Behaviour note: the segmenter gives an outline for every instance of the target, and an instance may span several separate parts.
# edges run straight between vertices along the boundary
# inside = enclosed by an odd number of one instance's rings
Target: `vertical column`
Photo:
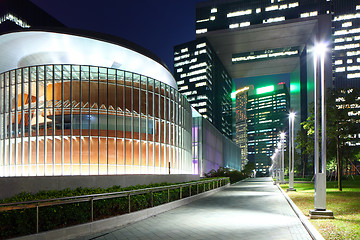
[[[56,137],[55,139],[56,131],[56,125],[55,120],[56,122],[55,116],[56,112],[55,105],[56,98],[55,93],[55,86],[56,80],[55,82],[56,77],[55,72],[55,65],[53,66],[52,79],[52,174],[53,176],[56,175]],[[57,71],[56,73],[58,73]]]
[[[21,91],[21,126],[20,124],[21,130],[21,172],[21,176],[24,176],[28,174],[25,174],[25,138],[25,106],[25,81],[26,81],[25,77],[24,72],[26,69],[20,69],[21,73],[20,72]],[[28,167],[27,169],[27,173],[29,171]]]
[[[19,101],[18,82],[18,73],[19,69],[12,71],[11,82],[13,84],[14,92],[14,97],[13,95],[14,101],[14,123],[13,121],[14,129],[14,149],[13,147],[14,153],[14,176],[22,175],[18,173],[18,153],[19,149],[18,148],[19,128],[19,122],[18,109]],[[14,79],[14,84],[13,82]]]
[[[5,138],[4,133],[4,122],[3,124],[4,116],[4,104],[3,106],[4,100],[3,98],[4,94],[3,92],[4,88],[4,77],[3,79],[4,74],[1,74],[0,77],[0,177],[4,177],[5,176],[4,172],[5,174],[4,167],[5,169],[5,164],[4,159],[5,161],[4,152],[4,148],[3,143]]]
[[[32,171],[32,122],[31,124],[32,116],[32,75],[30,71],[30,68],[27,68],[28,76],[28,123],[27,121],[28,127],[27,129],[28,133],[28,168],[29,168],[28,172],[28,176],[30,176],[34,175]]]

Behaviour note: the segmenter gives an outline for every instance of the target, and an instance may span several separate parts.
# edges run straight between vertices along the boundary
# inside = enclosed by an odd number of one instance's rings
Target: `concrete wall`
[[[90,176],[48,176],[26,177],[8,177],[0,178],[0,199],[8,198],[22,192],[35,193],[44,190],[60,190],[68,188],[73,189],[80,187],[97,188],[107,188],[116,185],[120,185],[121,187],[125,187],[133,185],[141,185],[153,183],[162,183],[160,182],[176,183],[188,181],[199,180],[199,175],[177,175],[124,175]]]

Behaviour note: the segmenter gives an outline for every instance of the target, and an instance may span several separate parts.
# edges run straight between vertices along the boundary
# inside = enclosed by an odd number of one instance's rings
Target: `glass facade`
[[[332,21],[332,47],[333,82],[334,86],[339,89],[356,87],[360,89],[360,2],[356,0],[304,0],[300,1],[292,0],[283,0],[279,1],[273,0],[230,0],[216,2],[210,1],[198,3],[196,10],[196,32],[197,36],[202,36],[207,33],[214,31],[221,30],[235,31],[255,25],[265,25],[271,23],[294,19],[309,18],[321,15],[331,15]],[[252,61],[269,60],[269,54],[265,53],[272,50],[266,49],[263,54],[245,53],[233,53],[232,61],[237,64]],[[296,51],[297,46],[290,46],[295,50],[279,52],[273,56],[280,57],[288,57],[297,55]]]
[[[79,65],[65,65],[43,65],[20,68],[0,74],[0,176],[39,176],[72,175],[145,174],[193,174],[193,167],[191,161],[191,108],[184,96],[168,85],[155,79],[134,73],[110,68]]]
[[[256,89],[256,91],[249,91],[246,110],[247,112],[247,124],[248,154],[248,160],[256,165],[255,167],[256,171],[266,173],[271,166],[271,162],[270,158],[277,147],[277,143],[279,142],[279,136],[281,131],[285,132],[287,129],[289,106],[289,92],[285,84],[280,83],[278,86],[270,86]]]
[[[179,88],[179,92],[186,96],[191,105],[206,119],[212,123],[218,130],[229,138],[231,138],[232,128],[231,103],[232,79],[206,38],[200,38],[184,44],[178,45],[174,47],[174,76],[177,82]]]

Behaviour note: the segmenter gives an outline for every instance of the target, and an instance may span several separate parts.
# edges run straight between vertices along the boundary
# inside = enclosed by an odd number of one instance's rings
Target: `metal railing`
[[[0,204],[0,212],[4,212],[14,210],[20,210],[25,209],[36,208],[36,233],[40,232],[39,231],[39,207],[49,207],[58,205],[62,205],[75,203],[90,202],[91,206],[91,217],[90,222],[94,221],[94,201],[124,197],[128,197],[128,213],[131,213],[131,196],[151,193],[151,198],[150,203],[151,207],[154,207],[154,193],[158,192],[167,191],[167,202],[170,202],[170,190],[175,189],[179,189],[179,199],[183,199],[183,188],[189,187],[189,196],[191,196],[193,186],[196,186],[196,194],[199,194],[199,186],[203,186],[203,192],[207,191],[206,186],[210,190],[226,185],[229,181],[229,178],[218,178],[216,179],[205,180],[199,181],[179,184],[157,187],[134,190],[127,191],[98,194],[76,196],[70,197],[59,198],[40,200],[21,202],[8,203]]]

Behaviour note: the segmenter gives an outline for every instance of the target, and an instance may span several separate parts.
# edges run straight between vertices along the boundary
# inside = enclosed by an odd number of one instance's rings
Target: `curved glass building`
[[[191,174],[193,170],[191,152],[191,111],[189,103],[177,90],[176,82],[166,67],[154,56],[139,47],[119,39],[86,35],[72,32],[52,32],[41,30],[28,30],[0,35],[0,51],[2,56],[0,62],[0,176],[35,176],[133,174]]]

